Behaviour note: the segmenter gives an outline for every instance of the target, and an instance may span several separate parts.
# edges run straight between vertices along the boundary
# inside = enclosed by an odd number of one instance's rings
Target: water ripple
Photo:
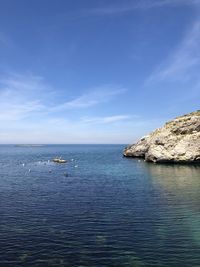
[[[31,266],[112,267],[157,266],[161,267],[174,266],[199,266],[200,260],[200,194],[200,167],[196,166],[160,165],[149,164],[132,159],[126,159],[121,157],[122,146],[74,146],[49,146],[33,148],[29,147],[0,146],[0,248],[0,266]],[[55,164],[50,161],[56,155],[61,155],[69,160],[68,164],[61,165]]]

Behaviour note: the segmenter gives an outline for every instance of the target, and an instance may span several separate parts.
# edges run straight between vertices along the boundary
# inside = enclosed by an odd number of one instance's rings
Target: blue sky
[[[179,115],[199,109],[200,85],[200,0],[78,0],[0,0],[0,143],[131,143],[141,136],[160,126],[166,121]]]

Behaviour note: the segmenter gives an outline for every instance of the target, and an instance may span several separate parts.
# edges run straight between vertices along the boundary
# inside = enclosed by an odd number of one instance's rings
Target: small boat
[[[57,162],[60,163],[66,163],[67,161],[68,160],[61,159]]]
[[[54,158],[53,161],[54,162],[58,163],[60,159],[58,158]]]
[[[68,161],[64,159],[63,160],[60,156],[60,158],[57,157],[53,159],[53,162],[58,163],[66,163]]]

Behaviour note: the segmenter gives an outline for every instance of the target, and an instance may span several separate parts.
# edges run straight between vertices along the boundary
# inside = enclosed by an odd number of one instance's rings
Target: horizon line
[[[48,144],[43,143],[39,144],[41,143],[0,143],[0,145],[9,145],[24,146],[41,146],[56,145],[124,145],[127,143],[46,143]]]

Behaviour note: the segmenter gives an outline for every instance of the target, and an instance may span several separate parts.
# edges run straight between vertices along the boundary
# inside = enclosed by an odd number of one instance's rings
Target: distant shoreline
[[[34,144],[17,144],[13,146],[20,147],[42,147],[46,145]]]
[[[118,145],[127,146],[128,143],[118,143],[120,144],[116,143],[92,143],[88,144],[84,143],[73,143],[75,144],[68,143],[60,144],[62,143],[56,144],[57,143],[53,144],[54,143],[46,144],[15,144],[9,143],[11,144],[0,144],[0,146],[2,145],[9,146],[24,147],[24,146],[27,147],[27,146],[29,147],[33,147],[33,146],[37,147],[48,146],[66,146],[64,145],[68,146],[73,145],[71,146],[78,145],[76,146],[81,145],[91,146],[96,145],[94,146],[98,145],[102,145],[106,146],[107,145],[112,145],[116,146]]]

